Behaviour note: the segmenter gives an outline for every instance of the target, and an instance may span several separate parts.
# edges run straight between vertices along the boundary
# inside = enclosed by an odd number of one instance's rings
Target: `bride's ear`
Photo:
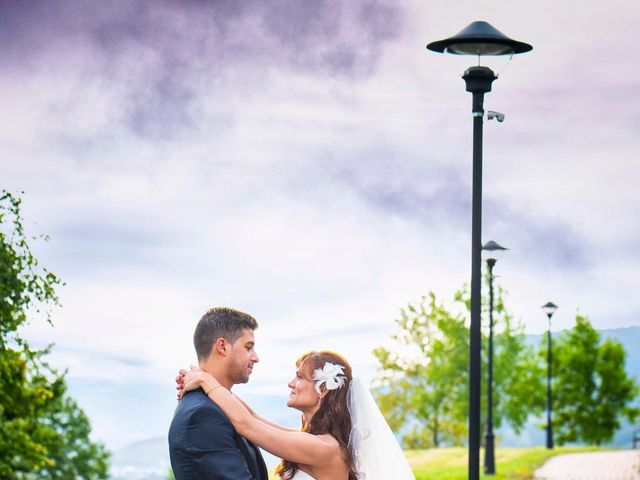
[[[322,399],[328,394],[329,391],[324,384],[320,388],[319,398]]]

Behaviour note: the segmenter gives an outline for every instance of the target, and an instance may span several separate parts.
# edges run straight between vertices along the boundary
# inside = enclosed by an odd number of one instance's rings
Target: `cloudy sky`
[[[386,342],[400,307],[431,290],[446,301],[470,278],[471,100],[459,75],[476,60],[425,51],[426,43],[455,34],[473,20],[486,20],[509,36],[533,44],[533,52],[491,63],[500,75],[484,107],[506,113],[505,123],[485,123],[483,240],[495,240],[511,249],[495,269],[514,313],[532,334],[547,328],[541,305],[550,299],[559,305],[553,329],[569,328],[577,310],[590,316],[597,329],[640,325],[637,280],[640,269],[639,163],[640,95],[638,60],[630,49],[637,39],[638,2],[469,0],[456,2],[360,0],[266,1],[0,1],[0,175],[3,189],[22,193],[26,226],[31,234],[49,233],[51,240],[33,245],[38,258],[67,282],[59,292],[64,307],[55,311],[55,329],[34,321],[27,333],[38,343],[56,342],[55,361],[69,369],[70,383],[94,421],[94,434],[112,446],[165,432],[174,404],[170,378],[178,367],[194,361],[190,336],[199,316],[212,305],[230,305],[253,314],[260,323],[257,348],[262,360],[243,392],[255,400],[285,397],[294,358],[310,348],[329,348],[344,352],[364,378],[371,378],[376,367],[370,349]]]

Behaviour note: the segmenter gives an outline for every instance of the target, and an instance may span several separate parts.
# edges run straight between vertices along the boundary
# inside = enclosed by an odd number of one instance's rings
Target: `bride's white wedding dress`
[[[293,480],[315,480],[315,479],[306,473],[301,470],[298,470],[292,479]]]

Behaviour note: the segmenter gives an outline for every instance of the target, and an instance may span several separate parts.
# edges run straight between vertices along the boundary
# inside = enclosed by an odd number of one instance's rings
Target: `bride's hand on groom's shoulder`
[[[178,374],[175,378],[176,386],[176,390],[178,390],[177,397],[178,400],[180,400],[183,394],[184,378],[187,372],[185,369],[180,369]]]
[[[207,382],[212,383],[218,383],[209,374],[194,366],[191,366],[189,371],[181,369],[176,377],[176,387],[179,391],[178,395],[178,399],[182,398],[185,392],[198,389],[204,386]]]
[[[176,388],[178,390],[177,399],[180,400],[185,392],[199,388],[201,385],[202,376],[207,374],[199,368],[191,365],[190,370],[180,369],[178,374],[175,378]]]

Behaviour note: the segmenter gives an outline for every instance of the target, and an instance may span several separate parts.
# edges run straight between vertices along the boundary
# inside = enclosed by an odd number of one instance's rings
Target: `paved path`
[[[540,468],[534,473],[534,480],[640,480],[640,450],[620,450],[620,451],[562,454],[551,458]]]

